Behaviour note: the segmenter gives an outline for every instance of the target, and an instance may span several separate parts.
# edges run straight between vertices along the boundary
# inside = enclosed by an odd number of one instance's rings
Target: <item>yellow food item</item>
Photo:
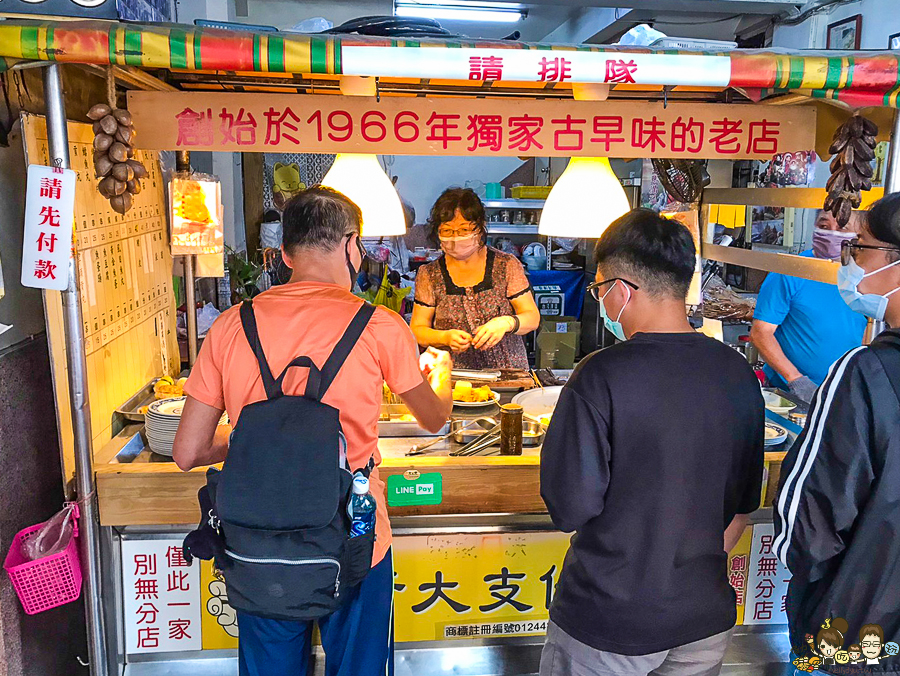
[[[453,397],[454,401],[465,403],[473,403],[486,402],[495,399],[494,394],[488,385],[476,388],[470,382],[464,381],[460,381],[456,383],[453,392]]]
[[[417,422],[414,416],[410,414],[403,414],[396,418],[397,421],[402,422]]]
[[[546,427],[550,424],[552,417],[552,413],[550,414],[546,414],[541,416],[540,415],[538,419],[541,424]]]
[[[202,188],[199,183],[191,182],[186,182],[182,184],[182,192],[176,192],[175,196],[176,214],[185,220],[197,223],[206,224],[212,221],[210,214],[205,202],[205,196]]]
[[[168,376],[164,376],[156,381],[154,385],[154,394],[157,399],[177,398],[183,396],[183,389],[187,379],[183,377],[177,381]]]
[[[146,414],[149,408],[149,405],[146,405],[139,408],[138,411],[139,414],[144,415]]]

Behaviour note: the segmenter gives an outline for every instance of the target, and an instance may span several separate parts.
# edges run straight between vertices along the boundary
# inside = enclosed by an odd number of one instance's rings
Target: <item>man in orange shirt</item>
[[[299,354],[309,356],[315,364],[323,364],[363,302],[350,292],[365,253],[360,242],[361,212],[348,198],[328,188],[314,187],[290,200],[283,216],[283,259],[292,272],[290,283],[273,288],[253,299],[259,337],[272,371],[278,373]],[[452,407],[449,355],[430,352],[419,359],[415,338],[401,317],[379,306],[322,400],[340,412],[340,423],[347,440],[349,467],[364,467],[371,457],[380,464],[377,431],[384,382],[401,397],[421,426],[435,433],[445,424]],[[230,427],[217,425],[224,409],[235,423],[246,405],[267,399],[258,364],[242,328],[238,306],[223,313],[210,330],[184,389],[187,397],[174,448],[174,460],[184,471],[226,460]],[[328,676],[373,676],[393,673],[391,530],[386,510],[384,484],[375,468],[370,477],[371,492],[377,502],[376,539],[371,572],[337,611],[319,620]],[[241,676],[282,676],[307,673],[312,623],[274,620],[238,612]],[[286,395],[302,395],[306,381],[306,369],[291,369],[282,385]]]

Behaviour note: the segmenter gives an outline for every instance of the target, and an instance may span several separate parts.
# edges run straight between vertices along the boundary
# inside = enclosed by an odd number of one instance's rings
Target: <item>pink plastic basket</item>
[[[4,562],[4,567],[21,602],[26,613],[32,615],[77,600],[81,594],[82,576],[77,544],[79,511],[76,504],[74,510],[75,521],[73,537],[65,550],[57,554],[33,561],[26,561],[22,554],[22,544],[35,535],[43,524],[38,524],[22,530],[16,535]]]

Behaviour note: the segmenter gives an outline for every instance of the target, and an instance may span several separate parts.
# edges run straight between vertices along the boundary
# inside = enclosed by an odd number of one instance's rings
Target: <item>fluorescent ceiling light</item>
[[[488,22],[513,23],[519,21],[525,17],[525,11],[518,9],[499,6],[504,3],[464,4],[460,2],[447,2],[439,4],[424,3],[408,3],[398,2],[395,6],[395,15],[399,16],[450,20]]]

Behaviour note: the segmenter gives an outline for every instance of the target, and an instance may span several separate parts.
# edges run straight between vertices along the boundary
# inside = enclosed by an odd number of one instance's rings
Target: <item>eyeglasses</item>
[[[851,260],[855,258],[855,250],[863,249],[887,251],[900,252],[900,247],[864,245],[858,243],[858,240],[844,240],[841,245],[841,256],[840,260],[842,265],[846,266],[850,264]]]
[[[438,228],[438,236],[447,238],[452,237],[468,237],[476,234],[478,230],[477,226],[469,226],[468,228],[455,230],[452,229]]]
[[[591,294],[595,300],[599,302],[601,300],[600,287],[606,284],[617,281],[621,281],[635,290],[639,290],[639,286],[623,278],[611,278],[599,282],[595,282],[588,285],[587,289]]]
[[[362,243],[361,237],[357,237],[356,244],[361,257],[361,260],[364,261],[368,258],[368,254],[365,248]],[[355,235],[357,235],[360,233],[350,233],[344,236],[348,238],[348,244],[350,239]]]

